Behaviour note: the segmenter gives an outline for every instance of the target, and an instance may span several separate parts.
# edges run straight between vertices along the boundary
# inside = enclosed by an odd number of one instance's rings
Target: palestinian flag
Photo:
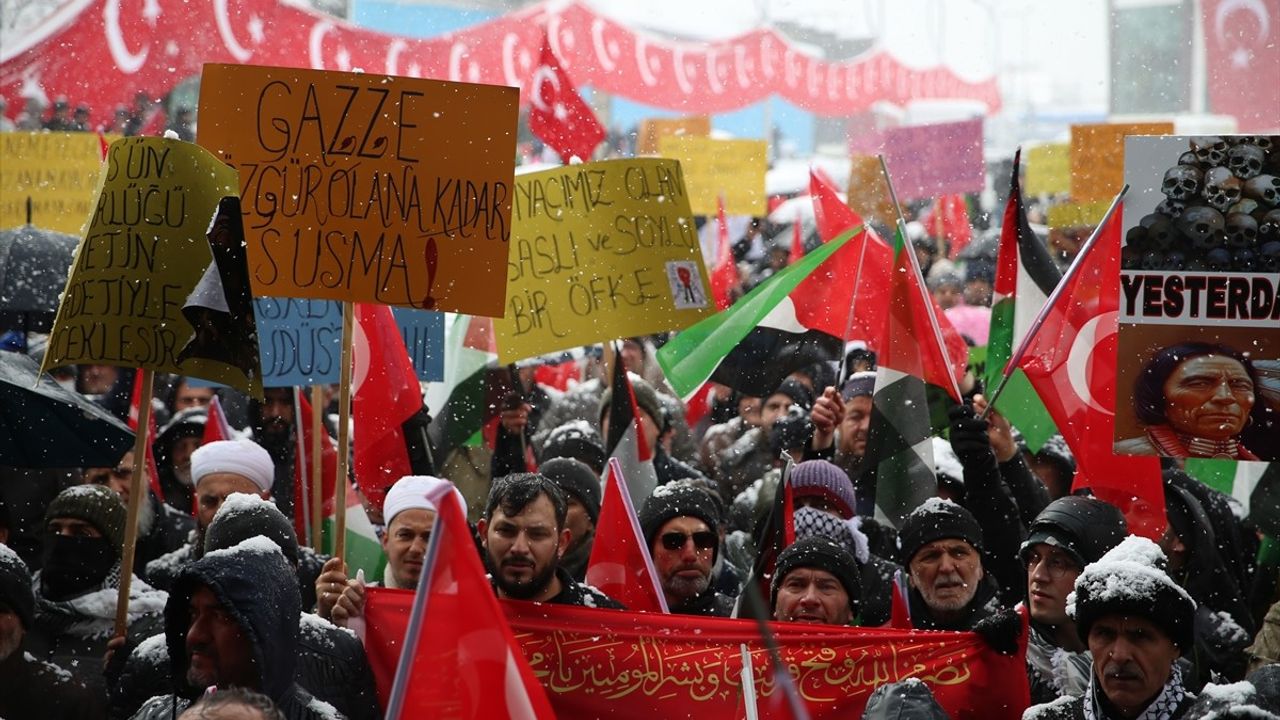
[[[860,246],[874,242],[860,227],[847,231],[766,280],[732,306],[684,330],[657,352],[657,359],[673,389],[686,401],[707,381],[718,382],[751,396],[767,396],[793,371],[819,361],[835,361],[842,356],[848,307],[835,298],[848,297],[854,278]]]
[[[1252,516],[1258,511],[1274,513],[1280,508],[1280,463],[1248,462],[1202,458],[1186,458],[1184,469],[1187,473],[1201,482],[1239,501],[1247,513]],[[1268,486],[1261,491],[1267,498],[1268,508],[1256,508],[1250,503],[1260,485]],[[1271,504],[1278,504],[1272,509]],[[1275,518],[1280,521],[1280,514]]]
[[[347,482],[347,492],[345,505],[345,535],[344,558],[350,570],[349,577],[354,578],[357,570],[363,570],[367,581],[381,581],[386,563],[385,555],[375,529],[369,520],[364,507],[363,499],[356,488]],[[323,522],[324,553],[332,554],[335,546],[336,522],[335,515],[329,514]],[[332,514],[333,506],[331,502],[327,508]]]
[[[984,384],[988,397],[1000,383],[1003,371],[1015,347],[1021,342],[1034,320],[1061,279],[1061,273],[1044,246],[1033,233],[1027,220],[1020,188],[1019,173],[1020,151],[1015,156],[1010,196],[1005,210],[998,254]],[[1030,449],[1036,453],[1048,438],[1058,432],[1052,418],[1022,369],[1013,371],[995,406],[1022,434]]]
[[[497,355],[493,338],[492,321],[488,318],[465,315],[451,315],[452,321],[446,337],[444,378],[442,382],[429,384],[426,401],[434,416],[428,430],[435,449],[437,461],[442,467],[452,449],[464,446],[478,446],[482,444],[482,430],[488,406],[486,394],[486,377]]]
[[[654,448],[649,447],[642,430],[639,409],[631,382],[621,360],[621,352],[616,352],[612,372],[611,393],[605,443],[608,456],[617,460],[623,476],[627,479],[627,490],[633,507],[643,507],[644,502],[657,485],[656,471],[653,464]]]
[[[900,225],[894,237],[895,262],[891,290],[886,309],[886,341],[879,355],[865,463],[868,469],[859,479],[861,498],[875,498],[876,512],[898,528],[908,514],[927,499],[936,495],[936,478],[934,471],[930,405],[925,378],[928,368],[945,370],[949,365],[933,303],[926,298],[923,281],[914,253],[905,240],[903,230]],[[957,403],[961,398],[952,375],[943,371],[942,376],[953,381],[944,389]]]

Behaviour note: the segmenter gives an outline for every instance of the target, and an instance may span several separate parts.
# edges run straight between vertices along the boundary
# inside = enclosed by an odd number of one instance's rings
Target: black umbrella
[[[0,330],[5,328],[37,332],[49,332],[57,309],[79,241],[75,236],[36,227],[29,223],[21,227],[0,231]]]
[[[113,415],[82,396],[58,385],[46,374],[40,374],[38,364],[26,355],[0,351],[0,466],[25,467],[93,467],[114,466],[134,442],[135,433]]]

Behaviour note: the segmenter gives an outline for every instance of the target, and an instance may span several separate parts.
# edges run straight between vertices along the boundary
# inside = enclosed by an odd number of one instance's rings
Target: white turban
[[[405,509],[424,509],[437,511],[436,501],[449,491],[458,492],[451,481],[429,476],[404,476],[392,485],[385,496],[383,508],[383,522],[388,526],[396,515]],[[467,511],[466,503],[459,492],[458,497],[464,516]]]
[[[235,440],[211,442],[201,446],[191,455],[191,472],[193,484],[197,484],[205,476],[216,473],[230,473],[243,476],[257,486],[263,492],[270,492],[274,481],[274,464],[268,452],[261,446],[249,440]]]

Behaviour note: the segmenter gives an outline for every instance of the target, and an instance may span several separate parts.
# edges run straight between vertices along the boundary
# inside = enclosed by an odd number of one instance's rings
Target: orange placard
[[[660,139],[666,136],[679,136],[706,137],[710,135],[711,126],[710,117],[705,115],[676,118],[653,118],[642,120],[638,134],[636,155],[657,155],[659,151]]]
[[[867,222],[873,222],[891,228],[897,224],[897,214],[888,191],[881,165],[877,156],[855,155],[851,157],[851,168],[847,194],[847,204]]]
[[[1112,199],[1124,184],[1124,137],[1132,135],[1165,135],[1173,133],[1173,125],[1170,121],[1149,123],[1115,123],[1071,125],[1070,158],[1071,175],[1070,192],[1073,202],[1086,202]]]
[[[500,317],[504,307],[516,136],[518,89],[369,74],[209,63],[202,75],[198,142],[239,170],[250,275],[255,296],[300,297],[368,302]]]

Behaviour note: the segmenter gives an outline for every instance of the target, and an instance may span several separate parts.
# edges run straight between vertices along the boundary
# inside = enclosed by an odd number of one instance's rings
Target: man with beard
[[[254,441],[267,450],[274,467],[274,478],[273,485],[276,504],[286,516],[292,518],[294,514],[293,504],[294,500],[294,457],[296,450],[293,388],[265,388],[263,401],[251,400],[249,406],[249,416]]]
[[[36,599],[34,623],[28,635],[28,649],[35,657],[65,667],[98,698],[105,703],[106,687],[102,672],[102,658],[114,633],[120,570],[120,555],[124,542],[126,511],[115,492],[98,485],[77,485],[62,491],[46,509],[43,567],[33,580]],[[167,596],[135,576],[131,580],[131,590],[127,616],[129,638],[146,637],[157,624]]]
[[[576,581],[583,582],[592,548],[601,504],[601,482],[599,477],[590,467],[576,459],[564,457],[554,457],[541,464],[539,471],[555,484],[564,492],[567,503],[566,526],[571,533],[568,547],[560,559],[560,563]]]
[[[1082,571],[1074,584],[1074,597],[1066,609],[1073,618],[1081,641],[1086,643],[1093,660],[1089,684],[1082,696],[1035,707],[1026,714],[1044,720],[1126,720],[1134,718],[1177,720],[1185,716],[1196,698],[1184,688],[1177,660],[1194,647],[1195,601],[1165,573],[1166,557],[1159,547],[1149,539],[1131,536]]]
[[[167,505],[189,516],[194,509],[194,495],[190,464],[191,456],[203,442],[203,435],[208,413],[205,407],[192,407],[177,412],[160,430],[153,444],[153,449],[160,487]]]
[[[138,539],[135,551],[135,567],[145,568],[148,563],[183,546],[187,541],[191,532],[195,527],[195,521],[189,512],[184,513],[177,511],[147,490],[139,508]],[[81,476],[84,484],[102,485],[117,493],[123,504],[128,507],[132,475],[136,470],[132,451],[128,451],[114,467],[86,468]]]
[[[511,474],[494,482],[483,517],[478,525],[493,586],[498,597],[601,608],[625,609],[621,603],[586,585],[574,581],[558,561],[570,542],[570,532],[566,526],[567,504],[563,492],[545,476],[534,473]]]
[[[715,590],[711,583],[712,570],[719,552],[720,538],[719,533],[720,523],[719,510],[710,492],[682,481],[656,487],[640,511],[638,519],[670,612],[675,614],[706,615],[728,617],[733,611],[733,599]]]
[[[771,604],[775,621],[796,622],[846,626],[857,624],[861,596],[860,589],[860,572],[853,556],[836,542],[824,536],[812,536],[796,541],[778,556],[771,588]]]
[[[197,504],[196,533],[194,538],[184,546],[149,563],[146,567],[147,578],[163,590],[170,587],[182,565],[203,555],[204,532],[227,497],[233,493],[250,493],[270,500],[275,477],[272,460],[267,451],[255,442],[242,440],[218,441],[201,446],[192,455],[191,464]]]
[[[73,680],[70,673],[58,666],[36,659],[26,651],[24,640],[33,623],[35,602],[31,576],[26,565],[13,550],[0,543],[0,718],[40,717],[46,720],[74,720],[102,717],[101,705],[94,702],[83,686]]]

